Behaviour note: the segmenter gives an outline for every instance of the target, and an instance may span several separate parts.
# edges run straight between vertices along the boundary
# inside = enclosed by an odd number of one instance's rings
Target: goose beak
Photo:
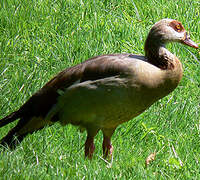
[[[185,44],[189,46],[197,49],[198,47],[198,45],[190,39],[190,37],[186,31],[185,36],[185,37],[182,41],[183,44]]]

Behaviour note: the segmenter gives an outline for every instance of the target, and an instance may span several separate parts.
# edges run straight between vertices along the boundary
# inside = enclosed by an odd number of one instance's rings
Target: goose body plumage
[[[14,148],[18,141],[20,143],[26,135],[58,121],[63,125],[70,124],[76,125],[86,129],[88,136],[85,145],[85,156],[91,158],[94,150],[94,146],[93,139],[100,129],[104,135],[103,146],[103,152],[105,156],[112,155],[113,148],[111,144],[111,137],[117,127],[124,122],[129,121],[143,112],[155,102],[164,97],[174,90],[178,85],[182,77],[182,66],[178,58],[165,48],[165,44],[169,42],[180,42],[198,49],[198,46],[191,40],[180,22],[169,19],[163,19],[155,24],[148,35],[145,45],[145,56],[125,53],[126,54],[114,54],[97,56],[75,66],[66,69],[58,74],[36,93],[23,105],[16,111],[7,116],[0,121],[0,127],[1,127],[17,119],[20,119],[17,125],[12,129],[8,133],[1,141],[1,145],[7,145]],[[17,136],[17,141],[14,137]]]

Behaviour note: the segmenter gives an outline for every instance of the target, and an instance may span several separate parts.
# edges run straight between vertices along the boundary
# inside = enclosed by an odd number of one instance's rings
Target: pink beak
[[[184,44],[188,45],[189,46],[197,49],[198,47],[198,45],[190,39],[190,37],[187,33],[186,31],[185,38],[182,42]]]

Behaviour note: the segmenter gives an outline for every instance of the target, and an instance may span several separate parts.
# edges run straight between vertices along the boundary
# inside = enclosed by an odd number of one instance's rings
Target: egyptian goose
[[[182,24],[178,21],[170,19],[162,19],[153,26],[149,33],[145,43],[145,56],[130,54],[113,54],[94,57],[78,65],[68,68],[61,72],[52,79],[37,92],[23,105],[16,111],[0,120],[0,127],[1,127],[19,118],[17,125],[12,129],[8,133],[0,142],[1,145],[14,148],[17,143],[21,142],[26,135],[42,128],[47,125],[51,125],[58,121],[63,125],[70,123],[79,126],[87,130],[87,138],[85,144],[85,156],[91,158],[95,149],[94,142],[94,138],[100,129],[103,133],[103,152],[105,156],[112,155],[113,149],[111,142],[111,137],[118,125],[130,120],[142,113],[156,101],[166,96],[176,88],[182,77],[182,66],[178,58],[165,48],[165,44],[169,42],[179,42],[198,49],[198,45],[193,42],[184,28]]]

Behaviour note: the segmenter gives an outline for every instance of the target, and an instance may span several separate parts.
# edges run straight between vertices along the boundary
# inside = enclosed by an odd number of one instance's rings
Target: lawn
[[[143,54],[144,42],[148,32],[154,23],[163,18],[178,19],[191,34],[191,39],[197,43],[200,43],[200,0],[120,0],[102,0],[97,1],[93,0],[3,0],[0,4],[0,109],[0,118],[19,108],[31,95],[43,86],[46,82],[60,71],[94,56],[103,54],[127,52],[137,54]],[[86,137],[86,132],[82,133],[75,127],[70,125],[63,127],[58,124],[53,125],[26,137],[22,143],[13,151],[0,149],[0,179],[182,179],[200,179],[200,51],[180,44],[169,44],[168,49],[179,57],[184,67],[184,76],[178,88],[172,93],[156,103],[144,113],[132,120],[119,126],[112,138],[114,148],[113,159],[106,161],[102,158],[102,133],[98,134],[95,140],[96,150],[92,161],[84,158],[84,144]],[[0,139],[17,123],[15,122],[0,129]],[[146,168],[145,163],[146,158],[156,151],[156,158]]]

